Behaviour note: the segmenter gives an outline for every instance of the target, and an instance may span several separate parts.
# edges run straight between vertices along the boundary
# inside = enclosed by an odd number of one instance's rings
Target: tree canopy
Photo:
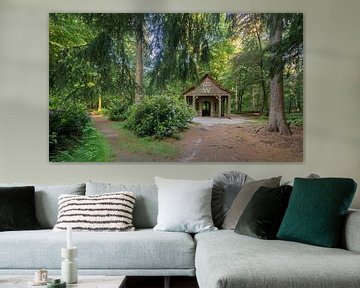
[[[303,83],[303,16],[298,13],[237,13],[73,13],[51,13],[49,21],[49,73],[50,103],[65,103],[69,101],[76,101],[85,105],[89,110],[98,108],[98,106],[109,107],[114,99],[122,102],[133,103],[151,95],[167,93],[180,97],[182,92],[195,83],[204,75],[208,73],[223,85],[233,92],[231,105],[233,113],[258,112],[275,120],[274,125],[270,123],[268,129],[288,133],[280,127],[279,121],[286,121],[285,115],[292,112],[302,113]],[[282,120],[275,115],[271,104],[278,105],[280,100],[284,104],[277,110],[284,115]],[[282,95],[273,98],[275,89]],[[275,35],[279,41],[274,41]]]

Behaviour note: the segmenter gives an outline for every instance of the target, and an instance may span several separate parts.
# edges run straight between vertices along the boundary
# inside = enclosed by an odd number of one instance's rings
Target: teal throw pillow
[[[356,182],[348,178],[321,178],[315,179],[295,178],[294,185],[286,212],[277,235],[277,239],[283,240],[294,241],[314,245],[326,247],[338,247],[345,216],[354,196],[356,189]]]

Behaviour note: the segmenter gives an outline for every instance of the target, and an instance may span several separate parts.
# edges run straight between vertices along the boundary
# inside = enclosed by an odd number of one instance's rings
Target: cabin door
[[[204,101],[202,104],[202,116],[211,116],[211,103],[208,101]]]

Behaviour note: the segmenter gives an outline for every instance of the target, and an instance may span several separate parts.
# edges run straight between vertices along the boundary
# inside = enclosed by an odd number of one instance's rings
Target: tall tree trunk
[[[136,85],[135,90],[135,103],[139,103],[140,102],[143,95],[143,41],[143,37],[139,35],[137,38],[136,49],[136,58],[135,79]]]
[[[135,103],[139,103],[144,94],[143,89],[143,55],[144,33],[144,14],[137,14],[135,30],[136,44],[136,57],[135,78],[136,85],[135,90]]]
[[[98,96],[98,112],[101,112],[102,110],[102,100],[101,96]]]
[[[238,109],[238,113],[241,113],[242,111],[243,96],[245,91],[246,90],[242,89],[240,95],[239,94]]]
[[[266,89],[265,77],[264,68],[264,55],[262,46],[261,41],[260,33],[257,28],[255,32],[256,33],[259,49],[261,54],[260,61],[260,67],[261,79],[261,83],[263,95],[261,111],[262,115],[265,111],[265,114],[267,114],[269,109],[268,101],[268,97]]]
[[[270,106],[268,128],[269,131],[276,131],[283,135],[292,135],[288,124],[286,123],[284,106],[283,75],[283,67],[282,54],[280,50],[282,39],[283,22],[282,21],[282,14],[271,14],[270,33],[270,43],[272,47],[272,55],[273,53],[272,65],[270,73],[271,77],[270,90]]]

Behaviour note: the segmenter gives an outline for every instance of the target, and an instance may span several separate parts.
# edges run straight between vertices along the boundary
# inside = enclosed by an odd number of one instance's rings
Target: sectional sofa
[[[338,248],[326,248],[293,242],[277,240],[263,240],[237,234],[232,230],[220,230],[195,234],[176,232],[155,231],[151,229],[157,224],[158,202],[158,191],[155,185],[103,183],[89,182],[85,184],[69,185],[35,185],[35,195],[36,215],[41,226],[41,230],[13,231],[0,232],[0,275],[33,273],[35,269],[46,268],[52,276],[60,273],[61,258],[60,251],[66,244],[66,232],[57,232],[52,230],[57,220],[57,199],[60,194],[89,195],[120,191],[133,191],[136,196],[136,201],[133,213],[133,223],[137,230],[126,232],[73,232],[73,242],[78,248],[78,260],[79,274],[95,274],[141,276],[166,276],[165,286],[169,286],[169,276],[196,276],[200,288],[284,287],[335,287],[360,287],[360,211],[354,210],[348,212],[344,226],[342,246]],[[0,184],[0,186],[13,186],[13,184]]]

